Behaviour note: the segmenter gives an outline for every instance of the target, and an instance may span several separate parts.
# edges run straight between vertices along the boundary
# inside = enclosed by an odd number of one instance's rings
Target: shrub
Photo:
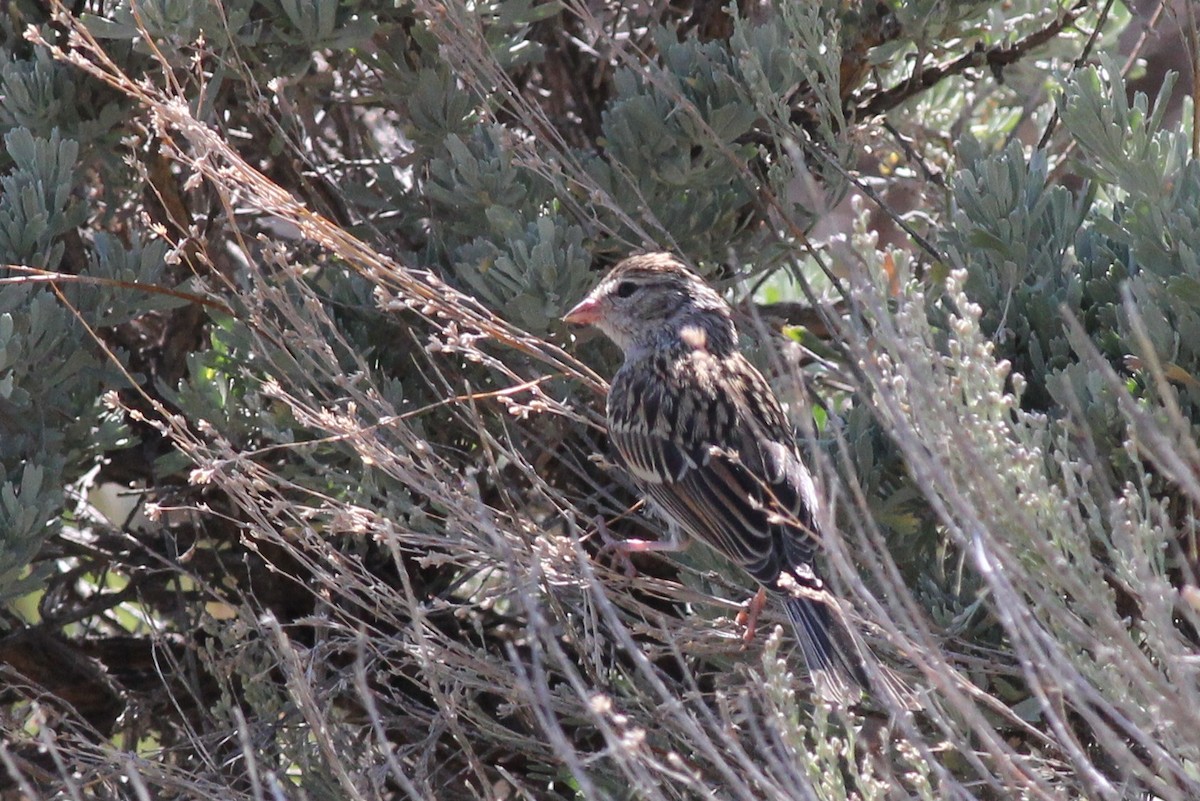
[[[1200,190],[1193,102],[1167,81],[1153,100],[1127,91],[1127,11],[1114,4],[859,2],[649,6],[530,2],[372,4],[358,0],[10,4],[3,17],[0,338],[0,651],[4,792],[13,797],[363,798],[1193,798],[1197,796],[1196,547]],[[785,397],[843,536],[825,544],[826,570],[882,657],[919,691],[922,709],[831,709],[811,697],[775,610],[749,646],[735,618],[749,581],[701,547],[672,559],[641,558],[632,577],[606,557],[595,519],[620,538],[654,533],[625,475],[608,461],[599,401],[617,356],[605,343],[566,331],[556,318],[618,257],[642,247],[678,252],[735,299],[749,349]]]

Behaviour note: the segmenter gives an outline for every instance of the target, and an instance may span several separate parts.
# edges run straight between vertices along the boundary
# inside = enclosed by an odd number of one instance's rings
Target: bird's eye
[[[616,288],[616,295],[620,298],[629,298],[638,288],[637,284],[632,281],[621,281]]]

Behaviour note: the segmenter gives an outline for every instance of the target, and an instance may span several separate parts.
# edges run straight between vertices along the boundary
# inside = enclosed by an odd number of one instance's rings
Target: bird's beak
[[[577,325],[590,325],[595,323],[601,316],[599,301],[589,296],[572,308],[562,319],[565,323]]]

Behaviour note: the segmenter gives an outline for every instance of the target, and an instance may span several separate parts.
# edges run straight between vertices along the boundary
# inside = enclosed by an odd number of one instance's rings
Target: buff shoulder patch
[[[698,326],[684,326],[680,332],[680,337],[683,342],[690,347],[696,350],[707,350],[708,344],[708,337],[704,329]]]

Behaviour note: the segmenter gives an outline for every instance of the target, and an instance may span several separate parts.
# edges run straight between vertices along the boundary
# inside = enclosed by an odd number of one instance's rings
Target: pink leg
[[[661,540],[617,539],[610,533],[602,516],[597,516],[594,520],[599,535],[604,544],[598,555],[609,553],[615,554],[618,562],[623,562],[625,575],[632,577],[636,575],[636,569],[629,557],[629,553],[658,552],[678,552],[688,548],[691,540],[675,527],[671,526],[667,537]]]
[[[765,605],[767,598],[765,589],[760,587],[757,592],[746,604],[745,608],[738,613],[735,621],[740,625],[745,625],[746,629],[742,636],[744,647],[749,647],[756,634],[757,619]]]

